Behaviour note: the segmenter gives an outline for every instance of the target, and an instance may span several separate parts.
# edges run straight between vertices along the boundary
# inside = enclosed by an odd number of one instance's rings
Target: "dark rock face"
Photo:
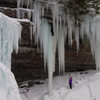
[[[1,12],[10,17],[15,18],[16,18],[17,14],[16,9],[8,8],[0,7],[0,12]]]
[[[44,71],[43,56],[43,55],[37,47],[34,42],[34,37],[32,42],[31,43],[30,36],[30,27],[29,29],[30,23],[28,22],[21,22],[21,23],[23,27],[22,34],[22,38],[21,40],[18,54],[13,53],[12,56],[12,70],[15,75],[16,78],[18,82],[21,81],[29,80],[40,79],[45,79],[47,76],[47,72]],[[66,43],[65,61],[66,71],[79,71],[91,69],[95,69],[95,66],[94,61],[91,54],[89,47],[89,45],[86,47],[87,42],[86,44],[85,42],[85,46],[83,42],[80,44],[80,50],[77,55],[76,45],[74,41],[73,48],[68,47]],[[2,12],[11,17],[17,18],[16,17],[16,10],[13,9],[13,10],[9,8],[9,9],[0,8],[0,12]],[[54,75],[58,75],[59,70],[58,65],[58,61],[56,56],[56,73],[55,71]],[[0,1],[4,1],[5,0],[0,0]],[[10,0],[12,1],[14,0]]]
[[[0,0],[0,6],[7,7],[11,7],[16,8],[17,6],[17,0]]]

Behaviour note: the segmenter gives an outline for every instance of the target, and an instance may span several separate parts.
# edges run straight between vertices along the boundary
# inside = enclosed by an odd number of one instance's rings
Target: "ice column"
[[[54,56],[55,58],[54,54],[55,56],[54,51],[53,37],[51,33],[51,28],[48,22],[48,20],[43,18],[41,22],[40,29],[40,39],[39,37],[40,41],[41,49],[42,49],[44,56],[44,62],[46,67],[47,64],[48,72],[49,81],[48,79],[49,84],[48,89],[49,87],[49,94],[52,94],[52,81],[53,73],[55,65],[55,61],[54,63],[55,59]]]
[[[100,20],[98,21],[97,19],[96,21],[95,28],[96,32],[95,35],[96,33],[95,37],[92,38],[95,38],[95,41],[93,40],[95,43],[94,43],[95,57],[96,66],[97,70],[99,70],[100,71]],[[99,17],[100,19],[100,16]],[[97,16],[97,18],[98,18],[98,17]]]

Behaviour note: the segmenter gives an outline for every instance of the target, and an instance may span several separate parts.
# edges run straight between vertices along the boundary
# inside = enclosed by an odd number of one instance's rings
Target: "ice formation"
[[[9,67],[7,68],[11,68],[11,55],[13,51],[14,49],[17,54],[18,50],[18,42],[21,37],[21,27],[19,23],[13,19],[9,18],[1,13],[0,14],[0,62],[1,62],[6,65]]]
[[[43,49],[44,56],[44,60],[45,64],[45,66],[47,62],[48,69],[49,83],[49,93],[52,93],[52,82],[53,68],[55,64],[53,63],[55,63],[54,60],[54,55],[53,51],[54,53],[53,48],[53,38],[51,32],[51,28],[49,24],[47,19],[42,19],[42,20],[40,28],[40,32],[41,36],[40,41],[42,47],[40,48]]]
[[[1,13],[0,14],[0,99],[3,100],[21,100],[19,95],[17,83],[16,83],[13,73],[11,71],[11,55],[13,51],[14,49],[17,54],[18,50],[18,42],[21,36],[21,25],[14,19],[12,19],[8,17]]]
[[[6,65],[5,65],[0,62],[0,99],[3,100],[21,100],[20,97],[17,84],[15,80],[15,78],[12,72],[8,69]]]
[[[89,39],[91,47],[91,51],[95,60],[96,64],[96,67],[98,71],[100,68],[100,60],[99,62],[100,56],[100,52],[99,54],[100,48],[100,33],[99,35],[100,29],[100,16],[98,16],[92,17],[88,15],[84,16],[82,16],[84,20],[84,22],[81,22],[76,21],[76,26],[75,23],[75,19],[69,14],[65,14],[62,9],[62,5],[56,3],[58,2],[54,1],[54,2],[51,0],[46,1],[40,0],[36,0],[38,1],[34,1],[34,5],[33,7],[34,11],[33,18],[35,34],[34,34],[36,42],[38,45],[40,42],[41,51],[43,51],[44,55],[44,65],[48,67],[49,79],[49,84],[52,84],[52,79],[53,73],[55,70],[55,55],[57,50],[58,52],[59,69],[59,73],[63,72],[64,74],[65,70],[65,53],[64,55],[65,49],[65,45],[66,37],[68,37],[68,44],[72,46],[73,44],[73,36],[75,37],[77,50],[78,52],[79,48],[79,39],[80,37],[83,39],[85,34],[86,36],[87,34],[87,38]],[[53,37],[50,33],[50,28],[49,23],[47,19],[43,19],[43,16],[45,12],[45,8],[46,10],[50,10],[51,12],[53,27]],[[18,0],[18,7],[23,7],[19,5],[23,5],[22,1],[26,2],[26,3],[29,8],[29,3],[27,3],[27,0]],[[49,89],[52,88],[52,85],[49,85]],[[78,25],[80,23],[80,28]]]

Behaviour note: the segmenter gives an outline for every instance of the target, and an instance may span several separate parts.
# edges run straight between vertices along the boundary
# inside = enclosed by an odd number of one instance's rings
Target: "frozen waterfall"
[[[14,50],[15,50],[17,54],[18,50],[18,42],[21,37],[21,25],[15,20],[4,15],[5,14],[0,13],[0,99],[3,100],[21,100],[19,95],[17,83],[16,84],[15,78],[12,72],[11,71],[11,55],[13,51]]]
[[[10,18],[6,16],[1,13],[0,14],[0,62],[2,62],[4,64],[9,68],[11,68],[11,55],[14,49],[17,54],[18,51],[18,42],[21,37],[21,27],[19,23],[13,19]]]
[[[33,18],[34,27],[33,27],[35,31],[33,35],[35,36],[35,39],[37,44],[40,43],[41,51],[43,51],[44,55],[44,66],[46,66],[47,64],[49,75],[49,89],[52,88],[52,79],[53,73],[55,70],[55,55],[57,50],[58,52],[59,69],[59,73],[64,72],[65,72],[65,45],[66,37],[68,37],[68,43],[71,47],[73,44],[73,35],[76,42],[76,47],[78,52],[79,48],[79,42],[80,36],[84,41],[84,35],[86,35],[90,42],[91,50],[92,53],[96,63],[96,67],[98,71],[100,68],[100,16],[98,16],[92,17],[88,15],[82,16],[84,20],[85,21],[81,22],[76,21],[76,26],[75,24],[75,20],[73,16],[70,17],[70,14],[65,14],[65,13],[62,9],[62,5],[61,5],[54,1],[54,3],[52,0],[50,1],[48,0],[43,2],[43,0],[38,0],[34,2],[34,4],[33,8],[31,7],[29,7],[29,3],[33,0],[31,0],[27,3],[27,0],[18,0],[18,8],[23,6],[24,3],[28,5],[26,6],[29,8],[34,9],[34,13],[32,18]],[[50,10],[50,12],[52,19],[53,28],[54,36],[51,36],[50,27],[48,22],[46,18],[44,21],[43,16],[46,10]],[[78,25],[79,23],[80,25],[80,26]],[[49,54],[47,53],[50,52]]]

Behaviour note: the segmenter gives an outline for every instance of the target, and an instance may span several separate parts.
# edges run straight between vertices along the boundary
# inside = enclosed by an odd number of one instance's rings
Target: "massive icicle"
[[[11,55],[13,51],[13,48],[16,52],[17,54],[18,50],[18,41],[21,37],[21,28],[20,24],[13,19],[9,18],[1,13],[0,14],[0,62],[1,62],[6,65],[9,67],[7,68],[11,68]]]
[[[97,70],[100,70],[100,19],[98,21],[98,19],[99,17],[100,18],[100,17],[100,16],[98,17],[96,18],[95,22],[96,20],[95,27],[95,34],[94,32],[95,36],[94,34],[92,38],[94,39],[93,42],[94,42],[93,45],[94,43],[93,48],[95,53],[93,54],[95,54],[95,58],[96,66]]]
[[[14,50],[15,50],[17,54],[18,50],[18,42],[21,37],[21,26],[17,21],[6,16],[4,14],[0,13],[0,99],[3,100],[21,100],[18,92],[18,87],[15,80],[13,73],[11,71],[11,55],[13,51]]]
[[[54,50],[53,46],[54,48],[53,44],[54,46],[53,41],[53,37],[51,33],[51,28],[49,24],[47,19],[42,19],[42,21],[40,27],[40,35],[41,35],[39,39],[40,39],[41,49],[43,49],[44,59],[45,67],[47,63],[48,69],[49,83],[49,93],[52,94],[52,84],[53,70],[55,66],[55,64],[54,59],[55,61],[54,54]]]

